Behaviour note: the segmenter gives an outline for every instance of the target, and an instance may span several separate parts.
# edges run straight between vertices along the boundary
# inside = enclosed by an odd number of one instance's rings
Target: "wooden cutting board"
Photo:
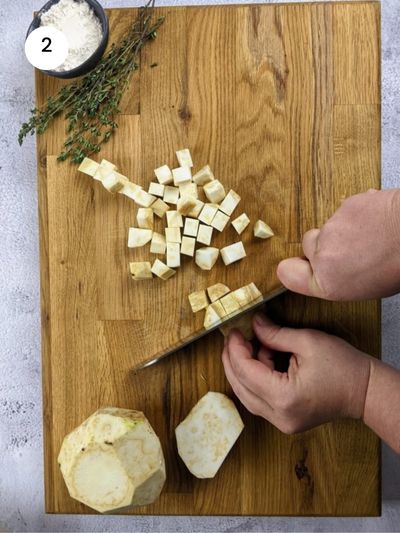
[[[174,428],[208,389],[231,393],[220,360],[222,338],[217,331],[152,367],[134,374],[132,367],[194,337],[201,331],[202,316],[193,316],[187,303],[187,293],[221,280],[234,288],[254,280],[266,295],[280,287],[274,271],[279,258],[298,253],[303,232],[324,222],[346,196],[380,185],[380,12],[379,2],[163,8],[156,11],[167,17],[156,41],[143,50],[141,71],[134,77],[123,104],[118,133],[100,155],[116,163],[131,180],[148,185],[154,168],[162,163],[174,164],[174,150],[189,146],[197,166],[209,163],[220,180],[244,197],[237,214],[245,210],[252,219],[265,218],[277,233],[273,240],[254,242],[249,231],[243,235],[249,259],[227,268],[220,266],[205,274],[188,261],[170,282],[133,283],[127,275],[127,264],[146,252],[126,249],[128,227],[135,224],[135,206],[127,198],[112,196],[69,164],[58,164],[56,158],[64,137],[64,121],[58,120],[38,141],[39,197],[40,216],[46,512],[87,513],[92,511],[68,497],[56,460],[63,437],[100,406],[112,405],[143,410],[160,436],[166,456],[168,479],[161,498],[154,505],[132,511],[137,514],[350,515],[378,515],[380,510],[379,441],[361,422],[338,421],[297,436],[286,436],[240,407],[246,429],[215,480],[200,481],[191,477],[175,452]],[[380,311],[379,302],[331,303],[285,294],[269,304],[270,315],[280,323],[318,327],[342,336],[366,352],[380,356]],[[137,15],[134,9],[109,10],[112,42],[123,34]],[[63,83],[37,73],[37,99],[40,104]],[[215,240],[217,246],[237,240],[231,228]]]

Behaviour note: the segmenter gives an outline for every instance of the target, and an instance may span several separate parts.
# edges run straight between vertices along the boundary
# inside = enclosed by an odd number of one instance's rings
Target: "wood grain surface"
[[[217,331],[151,367],[134,374],[133,366],[190,338],[201,329],[202,317],[191,314],[186,294],[220,280],[235,288],[254,280],[266,294],[280,286],[274,270],[279,259],[300,252],[302,233],[325,222],[344,197],[380,185],[380,8],[378,2],[162,8],[156,10],[167,17],[156,41],[143,50],[141,71],[135,75],[123,103],[118,133],[100,155],[116,163],[131,180],[148,185],[154,168],[162,163],[174,164],[174,150],[188,146],[198,167],[209,162],[219,179],[244,197],[237,214],[245,210],[252,219],[265,218],[278,234],[273,240],[254,242],[249,231],[243,235],[249,258],[238,264],[204,273],[187,260],[176,276],[167,282],[133,283],[127,275],[127,263],[147,253],[126,249],[128,227],[135,224],[135,205],[126,198],[113,196],[68,164],[59,164],[56,159],[64,137],[65,124],[61,118],[38,140],[39,205],[40,221],[46,512],[88,514],[92,511],[69,497],[56,462],[63,437],[99,407],[109,405],[143,410],[161,439],[166,458],[168,481],[158,502],[131,512],[138,514],[313,515],[377,515],[380,511],[379,440],[358,421],[339,421],[296,436],[286,436],[239,406],[246,428],[215,480],[194,480],[177,456],[173,430],[202,395],[211,389],[231,394],[220,360],[222,337]],[[269,315],[282,324],[317,327],[339,335],[370,354],[380,355],[380,303],[330,303],[286,294],[268,303]],[[112,41],[122,36],[137,14],[134,9],[109,10]],[[37,100],[40,105],[64,83],[37,73]],[[215,240],[217,247],[236,240],[231,228]]]

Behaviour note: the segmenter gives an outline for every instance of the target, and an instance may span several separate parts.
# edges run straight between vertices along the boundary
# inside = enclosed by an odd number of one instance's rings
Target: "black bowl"
[[[84,0],[90,5],[101,24],[103,36],[101,41],[96,51],[83,63],[74,69],[67,71],[42,70],[42,72],[50,76],[66,79],[74,78],[86,74],[96,66],[102,57],[107,45],[109,36],[109,25],[107,16],[101,5],[95,0]],[[49,0],[36,14],[28,29],[26,39],[30,33],[41,25],[41,15],[50,9],[53,5],[57,4],[60,0]]]

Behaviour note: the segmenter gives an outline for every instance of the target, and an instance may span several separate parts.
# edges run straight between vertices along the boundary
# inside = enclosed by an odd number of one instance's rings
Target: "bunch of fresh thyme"
[[[128,84],[131,73],[138,68],[138,62],[140,51],[146,42],[156,37],[156,32],[163,22],[164,18],[159,18],[154,23],[152,15],[155,0],[150,0],[147,5],[140,10],[138,17],[130,29],[126,37],[118,44],[113,44],[109,52],[100,62],[95,69],[83,77],[81,81],[62,87],[56,96],[50,96],[42,109],[35,108],[31,110],[31,117],[29,121],[23,124],[19,133],[18,141],[21,146],[27,134],[43,134],[52,120],[63,111],[68,122],[67,131],[68,136],[64,143],[63,151],[58,155],[58,160],[63,161],[69,158],[75,163],[79,164],[83,159],[91,154],[100,152],[102,144],[108,141],[117,127],[116,116],[119,112],[119,104]]]

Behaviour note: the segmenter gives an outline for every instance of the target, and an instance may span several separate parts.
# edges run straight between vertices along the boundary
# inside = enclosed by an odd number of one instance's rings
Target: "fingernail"
[[[258,325],[261,326],[265,326],[267,322],[266,321],[266,316],[261,313],[257,313],[255,316],[255,320]]]

